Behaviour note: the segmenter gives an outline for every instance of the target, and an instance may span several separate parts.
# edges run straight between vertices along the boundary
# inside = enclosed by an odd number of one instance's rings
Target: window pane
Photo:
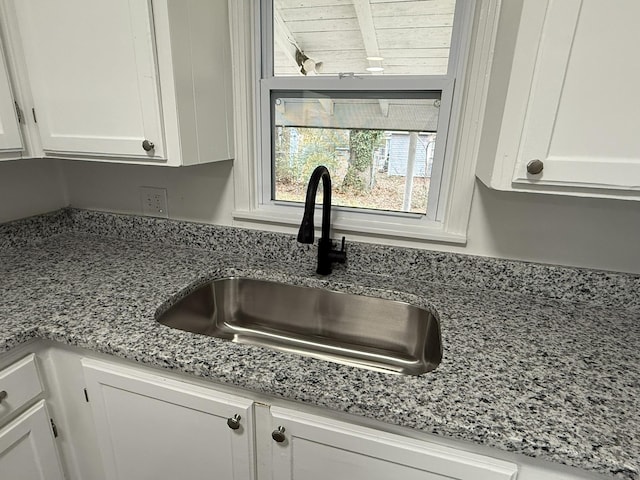
[[[334,205],[368,209],[425,214],[435,147],[440,97],[440,92],[403,92],[401,98],[379,92],[362,92],[359,99],[352,93],[333,92],[329,95],[313,92],[272,92],[274,165],[272,200],[304,202],[308,179],[315,166],[326,165],[331,174],[333,186],[332,197]]]
[[[380,2],[337,0],[330,2],[319,0],[274,0],[274,76],[327,74],[334,75],[340,73],[408,75],[443,75],[447,73],[448,61],[455,7],[455,0],[387,0]]]

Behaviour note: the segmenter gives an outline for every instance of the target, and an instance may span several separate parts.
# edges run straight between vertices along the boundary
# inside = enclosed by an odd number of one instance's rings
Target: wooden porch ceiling
[[[295,56],[296,48],[315,61],[323,63],[317,74],[333,75],[350,72],[363,75],[379,74],[390,75],[418,74],[423,75],[439,75],[446,74],[455,5],[455,0],[274,0],[274,66],[276,76],[301,75]],[[383,67],[381,72],[368,72],[368,67]],[[383,60],[372,60],[371,57],[379,57]]]

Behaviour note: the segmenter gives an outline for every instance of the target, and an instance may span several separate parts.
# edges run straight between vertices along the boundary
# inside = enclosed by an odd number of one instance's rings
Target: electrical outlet
[[[140,187],[140,192],[142,207],[142,211],[143,215],[150,216],[168,218],[168,212],[167,191],[165,188],[149,187]]]

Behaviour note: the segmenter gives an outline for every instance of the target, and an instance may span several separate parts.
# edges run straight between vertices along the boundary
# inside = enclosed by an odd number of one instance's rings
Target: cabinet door
[[[350,480],[364,477],[368,480],[422,480],[453,479],[476,480],[510,480],[516,477],[517,469],[515,465],[502,461],[392,434],[312,415],[305,414],[281,408],[271,407],[272,426],[276,432],[278,427],[283,427],[283,442],[271,441],[272,463],[272,479],[277,480]]]
[[[613,4],[597,0],[534,0],[525,2],[521,26],[523,32],[537,30],[538,46],[523,132],[513,182],[521,186],[576,187],[640,193],[640,143],[637,131],[640,124],[640,64],[637,47],[640,43],[640,31],[637,27],[637,20],[640,16],[640,3],[636,0],[619,0]],[[527,173],[527,164],[534,159],[543,160],[544,168],[540,174]],[[523,33],[516,48],[516,55],[526,56],[527,40]]]
[[[161,160],[164,156],[151,7],[150,0],[16,0],[11,3],[16,20],[35,107],[33,115],[39,130],[45,154],[109,157],[132,157],[136,159]],[[142,148],[144,139],[156,146],[148,151]]]
[[[253,446],[253,418],[252,401],[169,379],[137,370],[83,358],[82,363],[106,476],[109,480],[148,480],[167,479],[196,480],[215,478],[222,480],[249,480],[255,477]],[[238,429],[231,428],[227,422],[239,415]]]
[[[44,401],[40,402],[9,424],[0,430],[0,478],[7,479],[34,480],[63,480],[64,478],[51,429],[49,416],[46,411]]]
[[[16,114],[16,109],[11,91],[9,77],[4,55],[2,45],[0,42],[0,155],[0,159],[15,158],[19,158],[20,154],[9,156],[7,152],[21,152],[23,148],[18,121]]]

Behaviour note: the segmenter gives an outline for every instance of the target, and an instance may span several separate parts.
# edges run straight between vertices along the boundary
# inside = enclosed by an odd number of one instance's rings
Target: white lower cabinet
[[[381,480],[385,479],[422,480],[450,479],[471,480],[513,480],[518,472],[515,464],[434,444],[291,409],[257,403],[255,421],[253,400],[178,381],[145,371],[84,357],[81,361],[90,406],[97,434],[97,441],[107,480],[150,479],[199,479],[244,480],[257,478],[279,480],[350,480],[354,479]]]
[[[38,374],[34,355],[30,354],[0,370],[0,479],[15,480],[61,480],[65,478],[60,461],[52,428],[53,421],[48,414],[44,399],[38,399],[44,392]]]
[[[270,478],[274,480],[348,480],[360,478],[370,480],[388,480],[393,479],[416,480],[458,479],[463,480],[511,480],[516,478],[517,468],[515,464],[427,442],[409,438],[318,416],[298,412],[290,409],[271,407],[272,437],[270,445],[272,463]]]
[[[493,449],[441,438],[362,418],[248,392],[173,372],[168,372],[73,348],[41,343],[30,347],[29,355],[0,371],[0,392],[7,385],[14,402],[4,402],[5,411],[0,408],[0,479],[23,480],[210,480],[397,480],[538,480],[579,480],[601,477]],[[54,440],[47,408],[56,420],[59,436]],[[37,359],[46,390],[41,386],[35,366]],[[42,396],[48,392],[46,409]]]
[[[65,478],[61,469],[45,403],[42,400],[12,422],[0,430],[0,478],[20,480],[61,480]]]
[[[253,447],[253,416],[251,400],[222,393],[129,368],[83,358],[82,364],[87,386],[87,394],[93,415],[106,476],[110,480],[152,480],[171,479],[192,480],[214,478],[228,480],[249,480],[255,478]]]

